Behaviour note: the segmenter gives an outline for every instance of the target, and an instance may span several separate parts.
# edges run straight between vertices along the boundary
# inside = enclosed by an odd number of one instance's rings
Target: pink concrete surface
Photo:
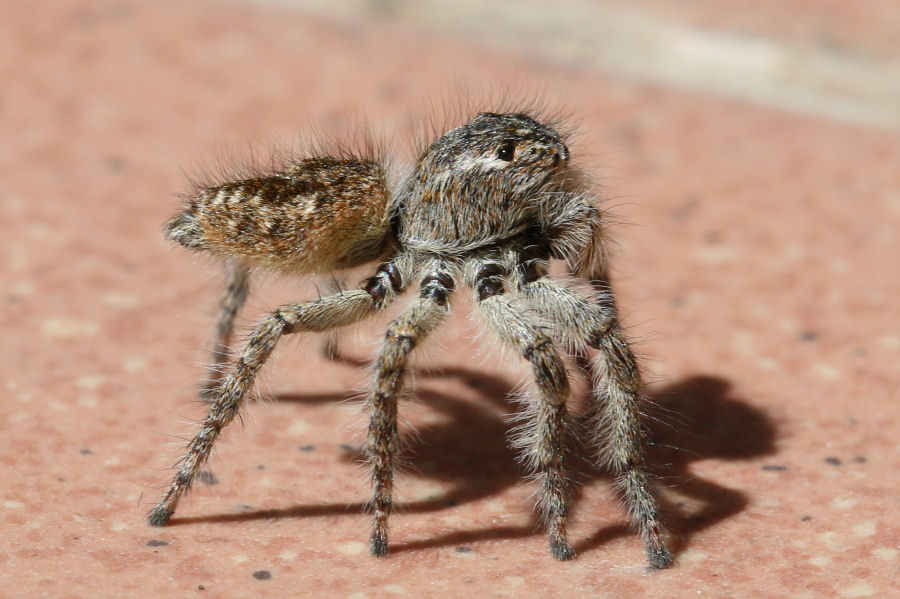
[[[0,428],[0,597],[698,597],[885,597],[896,591],[898,571],[900,321],[896,307],[900,289],[900,140],[896,135],[621,81],[571,69],[540,67],[463,44],[377,24],[351,27],[265,7],[205,2],[49,2],[4,2],[0,33],[0,270],[3,286]],[[574,152],[605,188],[616,219],[615,278],[625,320],[645,359],[652,409],[653,452],[675,538],[677,567],[648,574],[638,539],[628,531],[605,476],[582,472],[572,529],[578,560],[554,562],[532,514],[529,488],[504,440],[511,406],[503,399],[524,374],[520,364],[486,355],[463,308],[418,361],[417,399],[401,407],[412,429],[409,469],[397,481],[400,512],[392,518],[392,555],[378,560],[366,554],[368,481],[355,458],[365,417],[353,398],[368,377],[354,362],[371,356],[381,332],[377,324],[343,336],[346,362],[326,362],[314,337],[283,343],[261,386],[267,402],[252,406],[219,447],[205,477],[165,529],[147,527],[144,513],[162,493],[183,440],[204,410],[194,399],[221,280],[214,265],[164,243],[159,232],[194,166],[255,139],[291,138],[309,123],[347,125],[363,114],[375,129],[400,132],[396,145],[448,95],[506,86],[550,96],[580,117]],[[258,286],[244,324],[280,301],[315,295],[310,284],[281,281]]]

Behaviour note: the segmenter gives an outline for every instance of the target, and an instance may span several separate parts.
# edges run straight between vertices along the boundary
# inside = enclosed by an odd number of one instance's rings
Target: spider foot
[[[388,554],[388,545],[387,536],[384,531],[376,531],[373,535],[371,539],[370,547],[372,555],[380,557]]]
[[[647,558],[652,569],[667,569],[673,562],[673,558],[672,554],[665,546],[657,547],[648,547],[646,549]]]
[[[569,543],[565,541],[551,541],[549,546],[551,554],[558,559],[563,561],[572,559],[576,557],[576,553]]]
[[[168,522],[171,517],[173,512],[165,506],[161,505],[158,505],[151,510],[148,514],[148,523],[152,526],[163,526]]]

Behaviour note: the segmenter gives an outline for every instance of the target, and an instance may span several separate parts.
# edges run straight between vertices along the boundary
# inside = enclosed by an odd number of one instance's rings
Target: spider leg
[[[582,192],[561,192],[544,197],[541,207],[542,230],[539,238],[540,248],[546,250],[554,258],[565,260],[571,273],[581,278],[592,281],[606,278],[608,262],[604,216],[601,210],[595,205],[592,194]]]
[[[256,326],[229,374],[217,388],[207,416],[199,430],[187,446],[187,452],[164,497],[148,514],[149,524],[156,526],[164,525],[174,512],[180,497],[190,489],[196,472],[207,459],[219,434],[238,414],[259,370],[267,360],[282,335],[305,331],[320,332],[357,322],[373,314],[390,302],[403,287],[399,268],[392,263],[387,263],[371,278],[363,289],[347,291],[311,301],[284,305],[262,319]]]
[[[610,292],[599,304],[583,297],[552,279],[528,277],[527,270],[520,280],[520,289],[536,310],[555,325],[558,333],[580,353],[589,347],[599,350],[591,362],[594,374],[590,425],[599,459],[615,473],[617,484],[625,500],[630,517],[640,532],[650,564],[656,568],[667,568],[672,562],[672,556],[663,539],[663,527],[650,476],[645,469],[640,407],[641,379],[636,361],[617,319]]]
[[[339,330],[335,329],[326,333],[322,342],[321,349],[321,353],[322,357],[330,361],[341,361],[343,357],[341,354],[340,341],[341,338]],[[345,288],[346,278],[341,274],[333,274],[331,278],[322,283],[322,292],[328,294],[336,293]]]
[[[223,369],[230,360],[229,349],[233,334],[235,319],[246,301],[249,292],[250,274],[246,266],[240,263],[234,262],[227,265],[226,286],[221,299],[221,308],[214,332],[214,346],[212,354],[212,362],[209,375],[200,391],[200,397],[205,401],[212,401],[215,397],[216,390],[221,382]]]
[[[538,504],[548,524],[550,552],[558,559],[565,560],[575,557],[575,553],[568,541],[566,529],[570,483],[565,464],[568,442],[568,415],[566,403],[571,394],[566,368],[551,339],[517,304],[517,294],[505,292],[503,279],[506,270],[500,264],[487,262],[476,269],[473,288],[476,292],[476,305],[483,321],[501,340],[521,354],[531,365],[538,392],[529,409],[528,419],[516,444],[523,447],[527,465],[535,472],[539,487]]]
[[[376,363],[374,381],[368,401],[370,409],[370,422],[368,430],[366,449],[372,471],[374,514],[374,527],[371,538],[371,551],[373,555],[382,556],[388,552],[387,521],[392,508],[392,496],[394,464],[399,452],[397,425],[397,401],[405,373],[408,356],[415,346],[440,324],[449,313],[448,300],[454,286],[451,276],[436,269],[424,278],[420,287],[420,296],[388,326],[383,347]]]

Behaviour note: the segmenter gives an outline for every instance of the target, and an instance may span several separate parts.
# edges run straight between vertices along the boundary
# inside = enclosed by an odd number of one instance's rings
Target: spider
[[[166,237],[192,249],[208,252],[230,263],[213,360],[225,366],[234,319],[247,295],[250,269],[259,268],[294,274],[329,272],[383,259],[362,287],[313,300],[281,305],[258,322],[226,376],[212,379],[203,392],[210,403],[208,414],[192,440],[164,497],[149,513],[149,524],[160,527],[169,520],[222,431],[239,413],[259,371],[283,335],[304,332],[325,332],[375,315],[413,287],[416,295],[387,328],[366,402],[370,415],[365,451],[372,474],[374,519],[369,549],[378,557],[388,553],[388,518],[391,512],[394,466],[398,456],[398,400],[411,352],[448,317],[452,296],[465,288],[483,325],[530,364],[535,385],[525,401],[524,425],[516,442],[537,482],[539,507],[548,528],[550,553],[562,561],[576,556],[566,532],[570,481],[567,471],[570,387],[563,355],[574,355],[590,361],[594,375],[587,437],[599,463],[612,471],[634,526],[640,531],[651,568],[667,568],[672,562],[642,448],[639,369],[617,317],[610,289],[582,295],[549,275],[549,260],[563,260],[574,275],[590,280],[603,277],[606,270],[603,221],[559,131],[526,114],[483,112],[426,147],[405,179],[392,188],[379,160],[349,154],[296,159],[277,173],[202,188],[186,199],[183,211],[166,225]]]

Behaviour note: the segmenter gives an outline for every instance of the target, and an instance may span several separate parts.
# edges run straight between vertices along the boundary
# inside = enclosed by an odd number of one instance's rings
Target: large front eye
[[[515,153],[515,145],[511,141],[500,146],[497,151],[496,155],[498,159],[509,162],[513,160]]]

